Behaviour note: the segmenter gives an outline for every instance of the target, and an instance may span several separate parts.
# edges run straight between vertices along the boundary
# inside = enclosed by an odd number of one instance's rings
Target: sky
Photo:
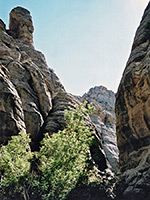
[[[0,0],[0,17],[9,28],[9,14],[12,9],[17,6],[21,6],[29,10],[32,16],[34,27],[34,45],[36,49],[44,53],[49,67],[52,68],[59,78],[67,91],[76,95],[82,95],[92,87],[102,85],[115,92],[116,92],[124,69],[127,61],[130,54],[131,48],[137,27],[139,26],[144,10],[150,0]]]

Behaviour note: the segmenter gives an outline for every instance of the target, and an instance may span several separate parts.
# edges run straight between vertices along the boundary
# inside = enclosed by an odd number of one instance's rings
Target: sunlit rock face
[[[121,180],[119,187],[119,191],[122,196],[119,197],[122,199],[146,199],[146,200],[150,199],[150,2],[145,11],[140,25],[137,30],[129,59],[128,61],[121,80],[116,97],[117,138],[120,155],[120,168],[122,173]]]
[[[21,7],[15,7],[10,13],[9,28],[9,32],[15,39],[19,39],[20,40],[25,44],[29,45],[29,46],[33,47],[33,33],[34,29],[32,21],[32,18],[29,11]]]
[[[80,103],[79,99],[67,92],[57,76],[49,67],[46,62],[45,57],[43,54],[35,49],[33,43],[33,33],[34,29],[31,15],[29,11],[21,7],[16,7],[11,11],[10,16],[9,30],[7,30],[4,22],[0,19],[0,145],[6,145],[11,136],[16,135],[22,130],[27,133],[31,133],[31,146],[32,150],[39,150],[39,143],[46,132],[52,134],[64,128],[66,124],[64,120],[64,114],[66,109]],[[115,100],[114,93],[105,89],[104,87],[96,87],[87,93],[90,96],[87,98],[86,94],[82,97],[82,101],[86,100],[94,102],[96,109],[89,119],[89,117],[85,118],[86,124],[94,131],[95,143],[90,146],[87,157],[92,164],[93,169],[97,169],[97,171],[102,171],[107,170],[112,172],[117,170],[118,154],[115,138],[115,123],[114,104]],[[82,190],[82,195],[87,197],[87,196],[91,195],[90,200],[94,200],[95,198],[93,191],[98,194],[102,194],[99,188],[93,188],[88,191],[88,187],[84,186],[84,190]]]
[[[30,134],[31,132],[33,147],[40,139],[44,132],[57,132],[59,129],[64,127],[64,122],[63,118],[64,110],[68,108],[69,105],[74,105],[77,101],[75,98],[67,93],[56,74],[49,68],[43,54],[33,48],[33,31],[34,29],[31,15],[29,11],[20,7],[16,7],[11,11],[10,16],[9,30],[6,30],[4,21],[0,20],[0,73],[1,78],[0,81],[0,143],[6,143],[10,136],[18,134],[19,131],[23,130]],[[65,95],[64,99],[59,97]],[[48,118],[50,118],[51,124],[48,119]],[[55,103],[55,102],[57,102],[57,107]]]
[[[112,170],[116,172],[118,171],[118,151],[116,139],[116,126],[115,107],[115,96],[114,92],[102,86],[94,86],[96,87],[92,88],[86,93],[81,97],[77,98],[82,102],[86,101],[90,103],[92,103],[95,108],[93,113],[92,113],[90,117],[97,130],[98,134],[102,141],[102,144],[104,151],[106,155],[107,161],[111,167]]]
[[[32,18],[29,11],[20,7],[15,7],[10,14],[10,19],[9,30],[6,30],[4,21],[0,20],[0,144],[6,144],[12,135],[17,135],[21,130],[31,134],[32,143],[31,144],[33,150],[38,148],[40,142],[46,132],[52,134],[64,128],[66,124],[64,120],[64,114],[66,109],[80,103],[77,98],[65,91],[64,87],[55,73],[48,66],[43,54],[33,48],[33,25]],[[103,170],[107,168],[106,157],[103,151],[101,141],[96,139],[97,143],[94,147],[91,147],[91,157],[95,147],[98,153],[98,161],[96,161],[98,169]],[[87,125],[96,132],[95,128],[90,119],[86,119]]]

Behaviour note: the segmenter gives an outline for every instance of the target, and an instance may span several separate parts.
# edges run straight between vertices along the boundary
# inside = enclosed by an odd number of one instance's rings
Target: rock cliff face
[[[90,102],[94,105],[95,109],[91,116],[90,116],[92,121],[94,124],[98,133],[98,134],[102,141],[102,146],[106,155],[107,161],[111,167],[113,171],[117,172],[118,168],[118,150],[116,140],[116,126],[115,107],[115,96],[114,92],[111,91],[102,86],[97,86],[93,88],[92,88],[86,93],[81,97],[77,98],[82,102],[86,101],[90,103]]]
[[[150,2],[145,11],[140,25],[137,30],[132,48],[131,54],[128,61],[120,83],[116,98],[116,107],[117,129],[118,145],[120,153],[120,161],[121,173],[122,173],[120,182],[119,189],[121,195],[119,199],[146,199],[146,200],[150,199]]]
[[[33,29],[32,19],[30,15],[30,12],[23,8],[17,7],[10,12],[10,19],[9,30],[6,30],[4,22],[0,20],[0,59],[1,63],[0,68],[0,117],[0,142],[5,144],[11,135],[16,135],[19,131],[23,130],[29,133],[31,133],[33,146],[36,145],[37,141],[41,138],[43,133],[47,132],[51,133],[60,129],[64,126],[63,115],[65,110],[69,105],[73,105],[78,102],[73,96],[67,93],[55,73],[50,70],[46,63],[44,55],[40,52],[34,49],[33,42]]]
[[[29,11],[20,7],[16,7],[11,11],[10,16],[9,30],[7,30],[4,22],[0,19],[0,144],[6,144],[12,135],[17,135],[22,130],[27,133],[31,133],[32,144],[32,150],[37,150],[44,133],[48,132],[50,134],[64,128],[65,127],[64,114],[65,110],[80,102],[78,99],[72,95],[67,93],[56,74],[48,67],[44,56],[40,51],[35,50],[33,42],[33,33],[34,29],[31,16]],[[91,101],[93,102],[97,109],[90,119],[86,119],[87,124],[95,131],[96,144],[93,144],[90,150],[90,155],[98,170],[103,171],[111,165],[115,171],[116,170],[117,152],[115,145],[115,138],[114,133],[115,129],[114,102],[114,95],[112,92],[108,92],[104,87],[91,89],[88,94],[83,96],[81,99]],[[113,151],[116,153],[114,157],[110,159]],[[86,193],[86,187],[82,193]],[[93,190],[88,192],[90,196]],[[108,136],[107,130],[111,134]],[[100,91],[99,94],[95,91]],[[106,94],[106,100],[104,97]],[[92,200],[92,195],[90,199]]]

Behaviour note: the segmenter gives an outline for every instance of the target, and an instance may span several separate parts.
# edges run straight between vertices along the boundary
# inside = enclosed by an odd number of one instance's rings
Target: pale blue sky
[[[54,70],[61,80],[67,91],[77,95],[81,95],[86,92],[91,87],[102,85],[116,92],[130,52],[136,30],[139,24],[145,8],[149,1],[147,0],[0,0],[0,16],[7,25],[8,28],[9,11],[16,6],[21,6],[30,10],[32,16],[35,29],[34,36],[34,44],[36,49],[42,51],[45,55],[48,65]]]

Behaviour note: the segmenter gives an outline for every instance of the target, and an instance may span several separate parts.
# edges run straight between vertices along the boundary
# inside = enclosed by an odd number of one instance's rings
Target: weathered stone
[[[33,27],[31,17],[29,11],[23,8],[17,7],[10,12],[10,29],[6,32],[0,30],[0,60],[2,64],[6,67],[9,74],[9,80],[18,94],[18,98],[21,102],[21,108],[23,113],[23,117],[24,127],[22,129],[31,134],[32,140],[32,146],[37,146],[36,141],[44,134],[41,131],[44,122],[47,118],[52,107],[52,99],[57,95],[59,91],[63,91],[66,95],[65,89],[58,78],[49,68],[46,63],[44,55],[40,52],[35,50],[32,46],[32,37],[28,40],[30,35],[32,34],[26,35],[26,28],[21,28],[28,26],[28,30],[30,33],[33,32]],[[13,131],[8,131],[9,127],[8,126],[7,131],[11,135],[17,134],[21,129],[16,127],[12,126]],[[4,129],[5,138],[8,139],[7,134]],[[13,108],[8,104],[10,110]],[[56,127],[55,132],[59,129]],[[7,107],[7,100],[6,105]]]
[[[33,33],[34,29],[32,21],[32,18],[29,11],[24,8],[20,7],[16,7],[11,11],[10,16],[9,26],[10,32],[8,32],[12,34],[13,38],[21,40],[24,43],[32,47],[33,47]]]
[[[14,61],[13,60],[7,67],[10,73],[10,79],[11,81],[14,85],[17,90],[22,102],[22,107],[24,111],[25,122],[26,126],[26,131],[32,135],[32,138],[35,138],[37,136],[40,129],[43,124],[44,120],[43,119],[39,105],[38,93],[37,92],[34,88],[33,90],[34,84],[33,80],[34,81],[31,76],[30,71],[26,70],[26,66],[28,65],[20,65],[22,64]],[[37,81],[39,77],[37,75]]]
[[[81,102],[88,101],[86,102],[91,102],[95,108],[95,109],[91,116],[90,116],[92,121],[94,124],[98,132],[98,134],[102,141],[102,148],[103,148],[106,155],[107,160],[113,171],[117,172],[118,170],[118,150],[116,140],[116,126],[115,107],[115,94],[111,91],[102,86],[97,86],[93,88],[92,88],[86,93],[81,97],[77,97]]]
[[[19,61],[21,56],[21,54],[20,54],[18,46],[16,44],[15,40],[10,36],[6,33],[2,31],[0,33],[0,55],[2,60],[2,56],[6,56],[10,57],[15,60]]]
[[[150,199],[150,175],[149,170],[150,162],[149,164],[150,157],[149,153],[150,149],[149,144],[150,146],[150,42],[149,44],[150,38],[150,2],[146,9],[143,17],[139,27],[137,30],[132,48],[131,54],[128,61],[120,83],[116,97],[116,105],[117,129],[118,145],[120,153],[120,165],[122,174],[121,183],[118,190],[122,187],[121,192],[122,196],[121,199],[146,199],[146,200]]]
[[[3,23],[2,19],[0,19],[0,31],[2,31],[6,32],[6,26],[4,22]]]
[[[17,91],[12,83],[9,78],[9,73],[7,69],[4,66],[0,65],[0,144],[5,144],[12,135],[17,135],[19,131],[23,130],[24,131],[26,130],[24,120],[24,115],[22,107],[22,103]]]
[[[73,95],[66,93],[68,92],[61,91],[52,99],[53,107],[48,116],[45,122],[44,131],[45,132],[47,132],[52,133],[64,128],[66,124],[64,120],[64,114],[66,109],[68,109],[74,105],[79,103]]]
[[[21,49],[21,62],[31,61],[39,67],[47,86],[51,92],[52,97],[55,97],[59,91],[64,91],[65,93],[65,89],[64,87],[60,81],[60,80],[55,73],[51,70],[50,69],[47,64],[46,61],[45,57],[41,52],[34,49],[27,45],[24,45],[21,41],[17,40],[17,46],[18,44],[20,51]]]
[[[75,105],[80,103],[76,97],[66,92],[64,87],[55,73],[48,66],[43,54],[33,48],[33,29],[32,19],[30,15],[30,12],[23,8],[17,7],[10,12],[10,29],[6,31],[0,28],[0,60],[2,64],[0,68],[0,144],[5,144],[9,140],[11,136],[16,135],[22,130],[31,134],[31,144],[32,150],[38,150],[40,142],[46,132],[52,134],[64,128],[66,124],[64,120],[64,116],[65,110],[75,106]],[[100,87],[102,93],[98,93],[99,89],[96,88],[96,98],[94,101],[98,109],[92,114],[91,119],[87,117],[84,119],[87,126],[89,126],[94,132],[95,139],[88,152],[90,165],[91,169],[95,167],[99,173],[110,167],[106,159],[110,162],[111,152],[116,150],[114,147],[115,142],[114,137],[114,130],[115,116],[111,113],[114,105],[114,99],[111,98],[103,97],[109,95],[105,88]],[[99,188],[91,188],[91,191],[97,191],[102,194]],[[99,125],[101,126],[99,131],[103,131],[98,133]],[[107,151],[105,148],[105,143],[107,143]],[[96,120],[100,123],[100,124],[96,124]],[[82,193],[86,193],[86,188]],[[116,160],[115,155],[112,159]],[[116,166],[113,162],[112,167]],[[94,200],[94,196],[90,198]],[[114,94],[112,93],[113,98],[114,98]],[[108,99],[108,105],[106,102]],[[110,134],[107,134],[108,130]],[[93,124],[94,121],[96,125]]]

